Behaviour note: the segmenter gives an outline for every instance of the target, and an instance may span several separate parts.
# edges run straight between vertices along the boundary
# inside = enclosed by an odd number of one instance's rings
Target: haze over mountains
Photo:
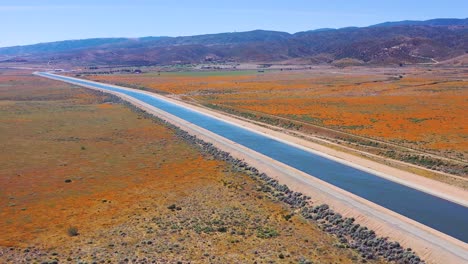
[[[104,64],[119,65],[157,65],[181,63],[226,62],[262,62],[293,61],[316,64],[329,63],[346,60],[352,63],[378,64],[429,63],[450,59],[468,53],[468,18],[466,19],[436,19],[424,21],[410,21],[388,22],[362,28],[352,27],[337,29],[321,29],[295,33],[260,30],[251,31],[178,37],[109,38],[102,38],[79,40],[71,40],[31,45],[0,48],[0,60],[4,62],[45,62],[68,63],[76,65]]]

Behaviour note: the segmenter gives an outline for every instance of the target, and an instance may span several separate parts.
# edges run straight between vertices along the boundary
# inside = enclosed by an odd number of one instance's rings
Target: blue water
[[[414,189],[388,180],[301,149],[265,136],[191,110],[137,91],[128,91],[103,84],[67,78],[62,76],[52,75],[53,77],[68,81],[72,81],[78,84],[85,84],[94,86],[98,88],[119,92],[130,96],[215,133],[290,166],[382,206],[462,241],[468,242],[468,208],[463,206]],[[45,72],[41,75],[50,75]]]

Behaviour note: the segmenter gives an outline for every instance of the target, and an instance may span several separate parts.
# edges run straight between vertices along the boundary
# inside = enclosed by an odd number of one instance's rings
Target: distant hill
[[[464,19],[439,18],[441,19],[435,19],[423,21],[417,21],[409,20],[394,22],[388,22],[377,24],[370,27],[382,27],[403,26],[456,26],[468,26],[468,18]]]
[[[94,38],[92,39],[76,40],[56,41],[58,42],[41,43],[32,45],[18,46],[0,48],[0,54],[5,55],[25,55],[41,53],[63,52],[68,51],[97,47],[112,44],[121,43],[129,40],[125,38]]]
[[[17,46],[0,48],[0,55],[10,55],[21,56],[42,53],[56,53],[81,50],[96,48],[104,49],[109,48],[137,47],[158,46],[185,45],[215,45],[234,44],[263,41],[275,41],[289,38],[292,34],[282,32],[258,30],[246,32],[224,33],[177,37],[153,37],[131,38],[101,38],[78,40],[69,40],[21,46]]]
[[[0,48],[0,55],[11,61],[19,57],[21,61],[36,62],[48,61],[71,63],[77,65],[101,64],[120,65],[144,65],[210,62],[214,61],[223,62],[227,61],[244,62],[270,62],[301,58],[301,61],[311,63],[331,63],[335,61],[357,61],[368,64],[431,63],[456,57],[468,53],[468,19],[435,19],[424,21],[410,21],[388,22],[362,28],[352,27],[337,29],[321,29],[295,33],[260,30],[191,36],[173,37],[107,38],[63,41],[24,46]]]

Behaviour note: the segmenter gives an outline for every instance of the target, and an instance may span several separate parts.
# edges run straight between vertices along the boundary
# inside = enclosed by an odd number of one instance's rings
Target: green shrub
[[[259,228],[257,231],[257,237],[265,239],[270,238],[276,237],[279,236],[279,232],[276,230],[275,229],[266,227],[267,228]]]

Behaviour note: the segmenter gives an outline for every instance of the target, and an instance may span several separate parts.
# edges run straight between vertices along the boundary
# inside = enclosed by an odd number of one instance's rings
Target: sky
[[[292,33],[320,28],[337,28],[351,26],[366,26],[388,21],[413,20],[425,20],[435,18],[467,18],[468,0],[462,0],[337,0],[230,0],[76,0],[0,0],[0,47],[73,39],[103,37],[182,36],[213,33],[246,31],[259,29],[283,31]]]

